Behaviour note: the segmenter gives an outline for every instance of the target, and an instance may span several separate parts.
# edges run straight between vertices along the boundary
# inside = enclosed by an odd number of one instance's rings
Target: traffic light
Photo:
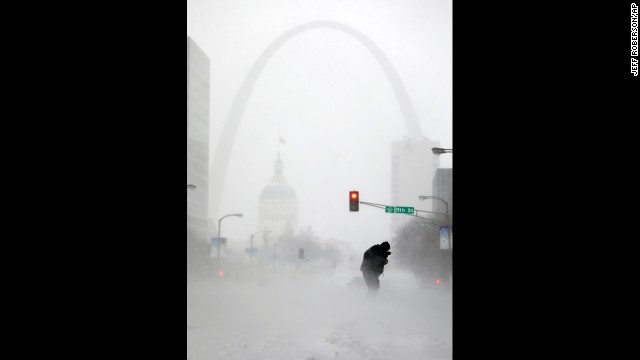
[[[349,194],[349,210],[352,212],[358,212],[359,210],[359,192],[357,191],[350,191]]]

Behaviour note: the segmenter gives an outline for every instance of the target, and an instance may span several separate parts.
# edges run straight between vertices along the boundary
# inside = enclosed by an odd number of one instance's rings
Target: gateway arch
[[[394,92],[403,116],[407,132],[411,138],[423,138],[423,134],[413,106],[399,76],[385,55],[375,43],[363,34],[351,27],[337,22],[320,21],[303,24],[286,31],[271,43],[261,54],[250,70],[243,82],[233,102],[218,141],[217,147],[210,167],[211,217],[217,218],[229,161],[235,138],[245,108],[254,87],[261,73],[273,55],[290,39],[306,31],[323,28],[336,30],[351,36],[357,40],[368,49],[381,66]]]

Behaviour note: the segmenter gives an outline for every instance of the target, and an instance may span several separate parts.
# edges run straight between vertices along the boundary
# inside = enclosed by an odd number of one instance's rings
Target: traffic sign
[[[385,211],[387,213],[399,213],[412,215],[416,212],[415,211],[414,207],[402,207],[386,206]]]
[[[414,214],[414,207],[396,207],[395,209],[395,213],[413,214]]]
[[[440,233],[440,249],[445,250],[447,250],[452,249],[453,245],[453,229],[451,225],[447,230],[447,225],[442,225],[439,227]],[[451,242],[451,244],[449,244],[449,239]]]

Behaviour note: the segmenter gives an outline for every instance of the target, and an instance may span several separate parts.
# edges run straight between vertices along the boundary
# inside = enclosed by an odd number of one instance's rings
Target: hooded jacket
[[[390,246],[388,242],[383,242],[382,244],[373,246],[366,251],[363,256],[363,261],[360,268],[361,271],[366,271],[373,272],[377,274],[382,274],[384,271],[384,267],[388,262],[387,258],[390,254],[389,250]]]

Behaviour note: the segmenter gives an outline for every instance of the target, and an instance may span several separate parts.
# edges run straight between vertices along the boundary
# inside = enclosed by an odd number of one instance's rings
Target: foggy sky
[[[404,120],[391,86],[378,62],[360,42],[344,33],[330,29],[314,29],[294,37],[278,50],[262,72],[248,102],[234,143],[219,214],[242,212],[245,217],[225,219],[222,228],[223,235],[243,248],[257,227],[257,212],[260,193],[273,175],[273,165],[279,149],[284,165],[284,176],[297,193],[300,227],[310,226],[322,238],[337,237],[355,244],[371,244],[390,239],[390,213],[362,205],[359,213],[349,213],[347,203],[348,191],[360,190],[361,200],[391,205],[391,142],[407,136]],[[211,68],[210,91],[210,160],[215,151],[222,128],[241,83],[254,62],[271,42],[291,28],[313,21],[334,21],[352,27],[369,38],[382,50],[398,73],[414,107],[425,136],[447,148],[452,147],[451,93],[452,59],[451,1],[402,0],[398,1],[346,1],[342,0],[308,1],[278,0],[265,1],[209,0],[187,0],[187,33],[209,57]],[[452,155],[440,156],[440,167],[451,167]],[[278,135],[287,140],[285,145],[278,145]]]

